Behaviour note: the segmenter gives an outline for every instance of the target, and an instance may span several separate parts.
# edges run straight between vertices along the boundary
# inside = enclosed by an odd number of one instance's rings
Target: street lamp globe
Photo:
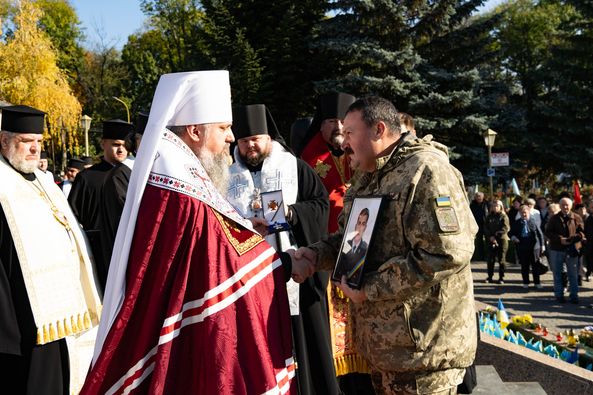
[[[81,120],[81,126],[84,132],[85,138],[85,155],[88,156],[89,154],[88,131],[89,131],[92,119],[90,116],[86,115],[82,115]]]
[[[494,145],[497,133],[493,130],[492,129],[488,129],[483,135],[486,147],[493,147]]]
[[[92,119],[90,116],[86,115],[82,115],[81,120],[81,126],[84,131],[88,131],[90,128],[91,123]]]

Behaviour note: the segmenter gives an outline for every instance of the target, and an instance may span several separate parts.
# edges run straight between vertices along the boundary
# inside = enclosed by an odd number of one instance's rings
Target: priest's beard
[[[260,165],[270,154],[270,152],[255,152],[255,155],[251,156],[249,156],[251,152],[249,152],[245,155],[240,154],[241,159],[248,165],[252,167],[256,167]]]
[[[229,160],[228,147],[226,150],[218,154],[214,154],[206,150],[199,151],[197,155],[202,165],[206,171],[215,187],[216,187],[221,194],[226,195],[229,184]]]
[[[26,160],[26,157],[19,157],[19,154],[17,152],[17,147],[12,144],[9,144],[5,157],[12,166],[18,171],[25,174],[29,174],[34,172],[38,168],[39,160],[40,162],[39,156],[35,159]]]
[[[341,131],[337,130],[332,133],[332,134],[330,138],[330,145],[332,145],[336,150],[340,150],[342,144],[344,140],[344,136]]]

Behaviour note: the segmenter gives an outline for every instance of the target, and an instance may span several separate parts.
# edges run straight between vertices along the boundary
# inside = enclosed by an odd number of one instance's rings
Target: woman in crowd
[[[508,233],[510,229],[509,219],[504,210],[504,206],[500,200],[495,200],[491,206],[490,211],[484,223],[484,233],[489,247],[487,265],[488,274],[487,283],[493,283],[493,278],[495,261],[499,262],[499,276],[498,283],[503,285],[506,262],[506,255],[508,247]]]
[[[527,205],[522,205],[520,209],[521,218],[513,223],[509,234],[516,247],[518,259],[521,266],[521,271],[523,283],[523,288],[529,288],[529,276],[530,268],[532,269],[533,281],[536,288],[541,289],[540,276],[535,267],[536,257],[536,250],[540,253],[544,248],[543,235],[540,228],[530,216],[530,207]]]

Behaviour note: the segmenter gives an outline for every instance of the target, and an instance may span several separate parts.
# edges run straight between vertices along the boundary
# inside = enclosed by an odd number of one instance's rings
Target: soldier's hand
[[[291,257],[292,263],[292,271],[291,276],[294,281],[298,283],[302,283],[309,277],[314,274],[315,270],[314,262],[311,261],[302,256],[299,258],[296,257],[296,251],[291,249],[286,251]]]
[[[342,278],[340,283],[334,282],[335,285],[348,297],[355,303],[360,303],[368,299],[363,289],[359,290],[354,289],[350,287],[347,283],[345,274]]]
[[[314,265],[316,264],[317,260],[317,253],[313,250],[309,248],[305,247],[301,247],[295,251],[294,258],[298,260],[304,259],[309,261]]]

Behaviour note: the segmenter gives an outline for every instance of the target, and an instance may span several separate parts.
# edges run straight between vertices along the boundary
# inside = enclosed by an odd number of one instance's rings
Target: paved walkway
[[[579,288],[579,304],[575,305],[568,303],[560,304],[555,300],[553,292],[553,279],[550,271],[541,277],[542,289],[535,289],[532,284],[529,289],[523,289],[519,265],[508,265],[504,280],[506,284],[491,284],[485,283],[487,275],[485,262],[477,261],[471,263],[474,281],[475,299],[486,304],[496,307],[499,298],[502,298],[505,308],[510,316],[530,313],[533,317],[534,321],[546,326],[551,333],[572,329],[581,329],[587,325],[593,325],[593,308],[587,307],[593,303],[593,278],[588,282],[583,281],[583,286]],[[498,266],[495,266],[495,281],[498,277]]]

